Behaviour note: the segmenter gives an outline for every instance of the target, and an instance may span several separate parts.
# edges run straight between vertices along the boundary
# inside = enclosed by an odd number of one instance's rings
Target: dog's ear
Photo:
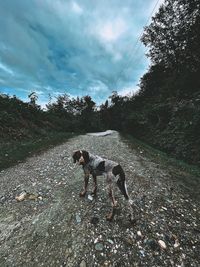
[[[75,163],[79,160],[80,156],[80,151],[78,150],[79,151],[75,151],[72,156],[73,160],[74,164]]]
[[[89,153],[87,151],[83,150],[82,153],[84,160],[84,161],[86,165],[89,161]]]

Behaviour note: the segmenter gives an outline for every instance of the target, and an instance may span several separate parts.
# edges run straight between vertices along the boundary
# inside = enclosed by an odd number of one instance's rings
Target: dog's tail
[[[133,210],[132,206],[133,202],[130,198],[128,194],[126,183],[125,176],[125,174],[121,166],[119,165],[118,165],[113,168],[113,173],[116,177],[118,175],[119,177],[117,181],[117,185],[124,196],[127,201],[128,199],[127,205],[128,203],[128,208],[130,212],[130,220],[133,221],[134,221]]]
[[[129,197],[126,184],[125,175],[125,174],[121,166],[119,165],[118,165],[114,167],[112,172],[114,172],[112,173],[116,176],[118,175],[119,177],[116,183],[117,183],[117,185],[119,188],[122,194],[124,195],[125,199],[129,200]]]

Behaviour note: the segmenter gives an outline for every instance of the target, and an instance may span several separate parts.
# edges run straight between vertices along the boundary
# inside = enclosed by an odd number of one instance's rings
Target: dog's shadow
[[[109,207],[110,201],[98,194],[94,195],[90,194],[92,193],[88,191],[84,198],[82,198],[82,199],[86,205],[90,208],[87,213],[87,219],[93,226],[98,227],[99,224],[103,223],[114,224],[118,224],[121,228],[125,229],[135,227],[140,219],[140,215],[141,213],[139,209],[135,206],[134,205],[132,206],[134,215],[133,218],[130,217],[132,217],[129,213],[127,209],[127,202],[120,197],[116,197],[117,202],[118,200],[118,205],[115,210],[115,215],[112,221],[107,221],[106,218],[106,214],[108,214],[111,209],[111,207]],[[91,198],[92,195],[92,199]]]

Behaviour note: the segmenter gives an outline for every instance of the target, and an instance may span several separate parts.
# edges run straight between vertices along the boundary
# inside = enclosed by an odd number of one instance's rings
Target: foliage
[[[3,140],[10,139],[21,139],[30,137],[34,134],[44,136],[47,131],[68,132],[86,132],[99,131],[107,129],[114,129],[128,133],[154,146],[190,163],[200,164],[200,156],[199,151],[200,141],[200,47],[200,0],[165,0],[149,26],[145,27],[141,41],[150,49],[148,54],[152,63],[148,70],[140,80],[140,91],[132,97],[122,97],[115,91],[99,108],[90,96],[71,98],[66,94],[58,96],[54,102],[50,99],[45,112],[37,104],[37,95],[33,92],[29,95],[30,103],[25,103],[13,96],[0,95],[0,136]]]

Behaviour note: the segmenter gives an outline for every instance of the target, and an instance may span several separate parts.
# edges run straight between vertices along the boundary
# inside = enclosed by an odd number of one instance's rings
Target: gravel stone
[[[80,267],[87,267],[86,263],[83,259],[80,264]]]
[[[95,244],[95,250],[100,251],[102,251],[104,247],[102,243],[99,242]]]
[[[126,139],[116,132],[109,132],[109,135],[79,135],[62,144],[37,155],[30,157],[24,162],[0,172],[0,266],[18,267],[23,266],[33,267],[38,266],[50,267],[65,266],[70,267],[121,266],[163,267],[174,266],[200,266],[200,212],[199,203],[200,199],[199,184],[199,178],[180,167],[163,160],[156,153]],[[83,187],[84,181],[83,171],[81,167],[73,163],[72,154],[75,149],[84,149],[101,156],[119,162],[126,174],[127,184],[134,216],[133,221],[129,220],[129,206],[118,189],[114,188],[115,195],[118,203],[116,215],[111,223],[106,220],[106,215],[111,211],[111,205],[106,186],[106,182],[103,176],[97,178],[98,186],[97,194],[91,202],[87,197],[93,191],[93,184],[91,179],[86,197],[79,198],[79,194]],[[22,201],[16,201],[15,197],[23,192],[38,194],[36,202],[27,198]],[[164,242],[166,249],[160,249],[159,240]]]

